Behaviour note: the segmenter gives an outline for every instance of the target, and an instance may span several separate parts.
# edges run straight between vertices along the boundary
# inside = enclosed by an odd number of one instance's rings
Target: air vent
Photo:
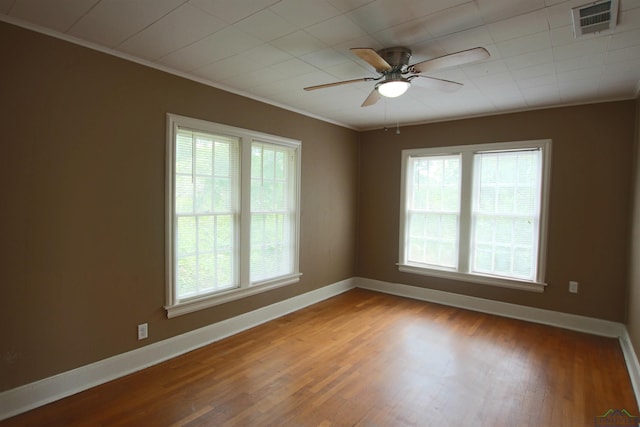
[[[580,37],[587,34],[597,33],[615,28],[617,20],[618,6],[618,0],[607,0],[605,1],[599,1],[586,5],[578,7],[572,9],[574,29],[574,34],[576,38]]]

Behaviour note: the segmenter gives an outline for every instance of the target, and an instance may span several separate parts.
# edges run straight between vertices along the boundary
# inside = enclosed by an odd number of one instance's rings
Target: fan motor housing
[[[412,54],[411,50],[405,47],[390,47],[392,48],[387,48],[377,51],[378,55],[384,59],[388,64],[395,68],[401,68],[408,65]]]

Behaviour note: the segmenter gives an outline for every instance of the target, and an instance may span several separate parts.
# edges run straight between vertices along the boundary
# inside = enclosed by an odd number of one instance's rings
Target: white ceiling
[[[0,0],[0,19],[42,31],[119,55],[138,58],[148,64],[185,75],[212,85],[357,129],[367,129],[389,125],[425,122],[553,106],[635,98],[638,91],[640,76],[640,0],[620,0],[617,26],[613,31],[574,39],[570,8],[586,4],[588,0],[180,0]],[[444,93],[412,86],[405,95],[364,108],[359,107],[374,86],[374,82],[365,82],[308,92],[303,87],[341,80],[378,76],[372,68],[349,51],[350,47],[383,48],[400,45],[413,49],[412,63],[482,45],[491,53],[491,59],[428,74],[435,77],[465,83],[457,93]]]

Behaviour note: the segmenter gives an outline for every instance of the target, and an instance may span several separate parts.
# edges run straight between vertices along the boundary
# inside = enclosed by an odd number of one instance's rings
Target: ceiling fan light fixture
[[[376,88],[381,95],[390,98],[394,98],[399,96],[405,93],[410,86],[410,82],[407,80],[401,79],[403,80],[394,80],[382,82],[378,84]]]

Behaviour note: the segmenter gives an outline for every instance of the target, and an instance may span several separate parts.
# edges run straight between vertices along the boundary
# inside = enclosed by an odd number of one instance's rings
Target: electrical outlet
[[[569,284],[569,292],[572,293],[578,293],[579,283],[575,281],[570,281]]]
[[[146,323],[142,323],[144,324],[139,324],[137,328],[138,334],[138,340],[140,340],[148,338],[148,324]]]

